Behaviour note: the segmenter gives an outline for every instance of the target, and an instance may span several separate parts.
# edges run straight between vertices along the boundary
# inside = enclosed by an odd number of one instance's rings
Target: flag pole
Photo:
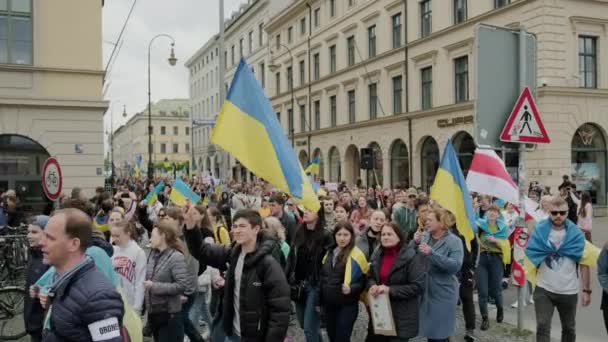
[[[525,170],[524,166],[525,144],[520,142],[519,147],[518,176],[519,194],[519,223],[522,228],[522,232],[527,235],[527,229],[525,219]],[[520,25],[519,40],[519,77],[520,87],[523,92],[526,86],[526,31],[525,26]],[[518,292],[517,326],[518,330],[523,330],[523,322],[525,299],[527,288],[526,284],[527,280],[524,278],[523,284],[519,287]]]

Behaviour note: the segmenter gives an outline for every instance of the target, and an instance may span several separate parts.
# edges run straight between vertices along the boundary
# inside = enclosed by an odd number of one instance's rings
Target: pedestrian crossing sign
[[[535,144],[542,143],[550,143],[550,139],[542,122],[536,105],[532,96],[530,89],[526,87],[519,97],[504,127],[500,137],[500,141],[516,143],[531,143]]]

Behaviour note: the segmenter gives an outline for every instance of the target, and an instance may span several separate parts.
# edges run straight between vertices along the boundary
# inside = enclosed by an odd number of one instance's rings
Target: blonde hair
[[[442,230],[445,231],[449,230],[450,226],[445,223],[449,222],[447,216],[448,211],[444,209],[440,208],[435,208],[430,210],[429,214],[433,214],[439,223],[441,227]]]
[[[271,216],[270,216],[264,219],[264,228],[270,232],[275,236],[281,241],[285,241],[286,240],[285,229],[279,219],[275,217]]]
[[[446,226],[448,229],[454,227],[456,223],[456,219],[454,215],[451,212],[444,209],[437,209],[442,211],[441,218],[440,220],[442,224]]]
[[[545,211],[544,205],[550,205],[552,202],[554,198],[554,196],[550,195],[545,195],[541,197],[539,205],[541,209],[541,210]]]

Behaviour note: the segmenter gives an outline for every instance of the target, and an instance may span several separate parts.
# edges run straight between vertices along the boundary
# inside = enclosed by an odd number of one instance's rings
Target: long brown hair
[[[341,250],[337,258],[337,264],[342,265],[346,263],[349,255],[351,251],[355,245],[355,233],[353,228],[350,222],[338,222],[335,226],[333,233],[334,242],[336,239],[336,234],[341,230],[346,230],[351,234],[351,238],[349,244]]]
[[[177,223],[169,220],[161,220],[154,225],[154,228],[158,229],[159,233],[163,234],[165,236],[165,240],[168,246],[176,250],[185,255],[186,251],[182,242],[178,237],[178,228]]]
[[[208,216],[207,209],[202,205],[196,205],[193,209],[197,210],[202,217],[199,223],[198,221],[197,224],[201,229],[206,229],[211,232],[213,232],[213,228],[209,219],[209,214]]]
[[[227,228],[226,225],[224,217],[220,211],[215,207],[211,207],[207,209],[208,214],[216,219],[216,224],[220,224]]]
[[[578,214],[580,217],[585,218],[588,214],[586,205],[591,202],[591,197],[589,192],[584,190],[581,194],[581,202]]]

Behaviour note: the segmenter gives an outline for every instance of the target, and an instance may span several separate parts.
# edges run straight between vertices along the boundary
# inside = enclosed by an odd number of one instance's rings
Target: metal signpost
[[[62,191],[62,175],[61,168],[58,161],[54,157],[50,157],[44,162],[42,170],[42,177],[41,181],[43,190],[48,199],[55,202],[59,199]]]

